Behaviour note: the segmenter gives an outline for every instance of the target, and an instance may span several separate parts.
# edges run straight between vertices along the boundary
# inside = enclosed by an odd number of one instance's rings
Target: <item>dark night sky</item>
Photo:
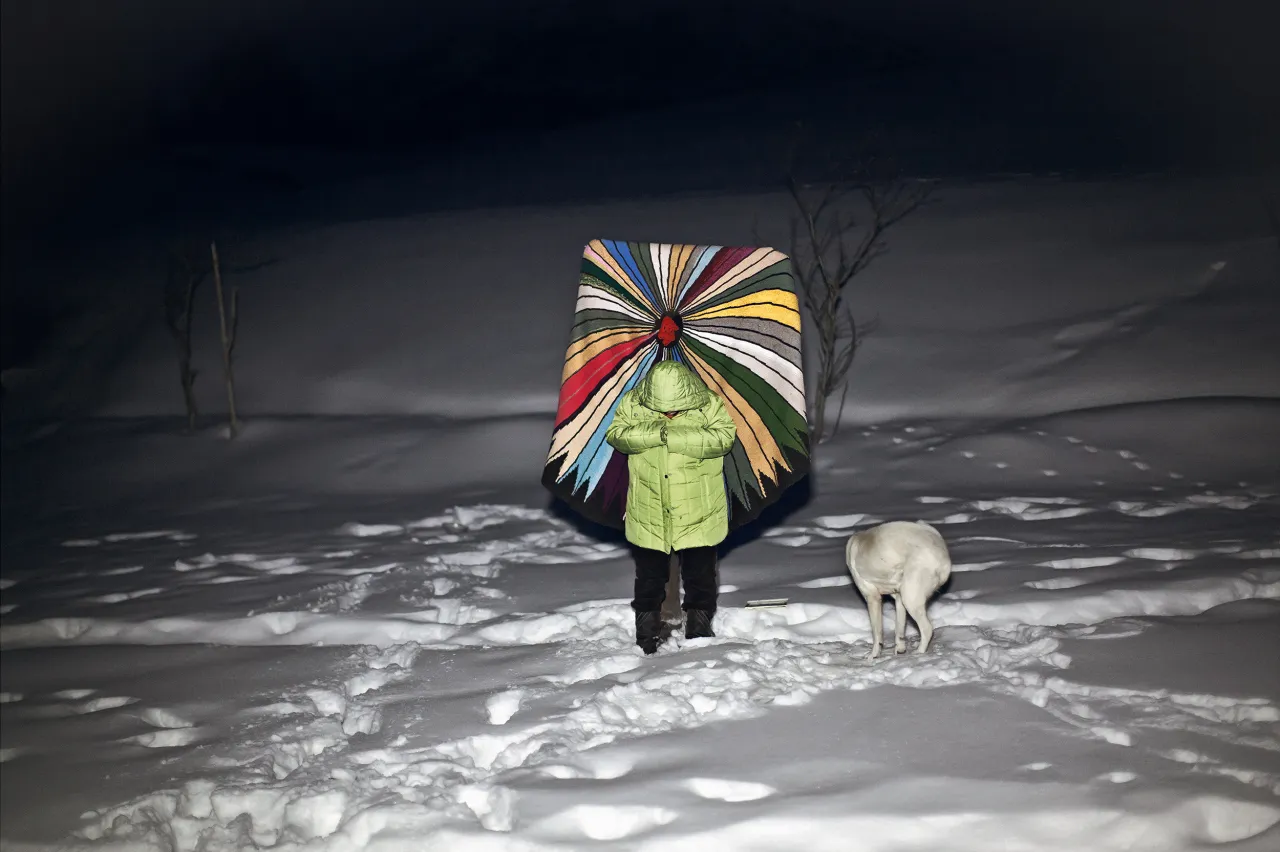
[[[189,143],[309,146],[360,153],[411,152],[429,160],[454,146],[502,133],[518,141],[520,131],[559,126],[655,106],[774,89],[802,91],[816,83],[891,92],[906,81],[928,94],[921,108],[945,115],[983,114],[984,120],[1031,126],[1048,114],[1088,123],[1103,137],[1158,166],[1236,168],[1275,160],[1280,147],[1280,15],[1273,0],[973,0],[792,0],[647,0],[643,2],[472,0],[451,5],[424,0],[4,0],[2,25],[3,217],[6,244],[53,228],[53,216],[76,205],[96,176]]]
[[[359,148],[441,144],[463,135],[538,124],[568,123],[595,115],[708,95],[840,78],[893,84],[895,74],[947,78],[970,73],[972,102],[1009,96],[1091,104],[1118,117],[1148,118],[1181,134],[1197,133],[1206,147],[1217,121],[1240,122],[1280,110],[1280,61],[1273,2],[1205,2],[1201,0],[1075,0],[1068,2],[917,0],[871,3],[855,0],[647,2],[470,0],[464,3],[308,0],[5,0],[3,7],[3,173],[8,212],[16,217],[35,197],[73,187],[83,175],[172,140],[326,144]]]

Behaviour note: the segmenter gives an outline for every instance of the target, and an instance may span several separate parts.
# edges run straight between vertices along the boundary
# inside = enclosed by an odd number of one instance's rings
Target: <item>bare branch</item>
[[[930,200],[934,183],[907,179],[894,170],[892,161],[870,153],[854,159],[849,170],[833,159],[834,169],[827,174],[846,176],[842,179],[829,179],[818,189],[800,183],[795,176],[796,148],[793,144],[785,182],[795,211],[790,224],[790,246],[794,273],[802,301],[812,318],[813,335],[816,339],[818,377],[815,383],[818,394],[809,416],[813,443],[825,441],[825,407],[833,393],[847,394],[847,375],[867,326],[859,326],[846,299],[846,286],[888,251],[887,232]],[[849,206],[855,200],[866,210],[861,220]]]
[[[837,415],[831,431],[831,437],[834,437],[838,432],[842,419],[844,409],[844,405],[847,394],[848,384],[846,381],[843,385],[839,404],[837,408]]]
[[[192,338],[195,293],[205,274],[204,270],[198,268],[184,251],[173,250],[170,254],[165,289],[165,320],[177,350],[179,378],[183,392],[188,431],[194,431],[198,418],[198,407],[193,388],[199,371],[193,367]]]
[[[239,424],[237,415],[232,354],[235,341],[235,326],[237,322],[237,289],[232,290],[229,313],[224,297],[224,291],[218,252],[216,243],[209,243],[219,312],[224,372],[228,398],[229,438],[234,438],[238,434]]]
[[[230,321],[229,319],[230,330],[228,346],[228,353],[233,354],[236,346],[238,335],[237,336],[239,319],[238,304],[238,294],[239,290],[238,286],[233,285],[231,290]]]

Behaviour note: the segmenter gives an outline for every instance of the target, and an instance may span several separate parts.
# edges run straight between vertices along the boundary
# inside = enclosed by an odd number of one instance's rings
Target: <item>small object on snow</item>
[[[762,608],[781,607],[787,605],[789,598],[776,598],[772,599],[761,599],[748,601],[745,608]]]

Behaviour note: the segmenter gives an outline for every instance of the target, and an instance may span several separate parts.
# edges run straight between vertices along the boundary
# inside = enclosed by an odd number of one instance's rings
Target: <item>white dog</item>
[[[867,601],[874,643],[866,659],[878,658],[882,648],[882,595],[891,595],[895,602],[895,653],[901,654],[906,651],[905,636],[906,613],[916,622],[921,638],[917,653],[926,653],[933,634],[933,628],[926,611],[927,600],[950,578],[951,562],[946,543],[937,530],[922,521],[910,522],[894,521],[871,528],[849,537],[846,548],[846,560],[854,584]]]

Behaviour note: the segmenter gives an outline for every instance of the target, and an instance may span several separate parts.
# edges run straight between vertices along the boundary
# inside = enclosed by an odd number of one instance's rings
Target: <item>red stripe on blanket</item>
[[[568,421],[596,391],[600,384],[612,374],[620,363],[630,357],[638,350],[652,342],[654,334],[652,333],[633,341],[616,345],[598,354],[568,378],[562,385],[558,407],[555,427],[558,428]]]

